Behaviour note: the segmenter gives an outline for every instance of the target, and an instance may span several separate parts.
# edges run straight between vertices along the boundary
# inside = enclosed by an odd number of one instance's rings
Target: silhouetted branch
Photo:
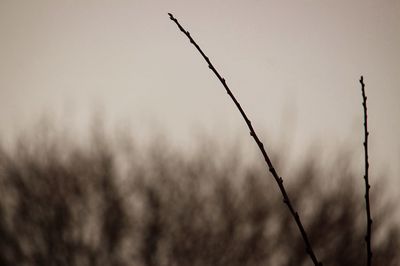
[[[249,119],[239,103],[231,91],[227,84],[225,80],[214,67],[210,60],[201,49],[191,36],[190,33],[183,28],[175,17],[170,13],[168,13],[171,20],[175,22],[178,27],[189,39],[191,43],[195,46],[198,51],[202,56],[207,63],[209,67],[217,77],[224,87],[226,91],[240,112],[248,127],[250,131],[250,135],[253,137],[261,152],[267,165],[269,170],[273,176],[278,185],[283,197],[283,201],[287,206],[289,208],[290,212],[295,220],[304,241],[306,247],[306,251],[315,265],[318,266],[322,266],[322,263],[318,261],[315,255],[306,232],[303,226],[299,215],[292,205],[288,195],[283,184],[283,179],[277,173],[265,149],[263,144],[258,137]]]
[[[363,143],[365,154],[365,173],[364,177],[365,183],[365,194],[366,210],[367,226],[367,230],[366,234],[365,239],[367,246],[367,265],[370,266],[372,265],[372,258],[371,241],[372,221],[370,207],[369,192],[370,188],[368,170],[369,172],[368,149],[368,138],[369,134],[367,126],[367,98],[365,92],[365,85],[363,80],[363,76],[361,76],[360,80],[362,93],[363,103],[362,102],[364,113],[364,143]]]

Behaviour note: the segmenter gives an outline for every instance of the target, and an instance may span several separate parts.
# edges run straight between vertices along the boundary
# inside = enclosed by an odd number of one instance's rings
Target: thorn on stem
[[[271,173],[276,171],[275,170],[273,167],[272,167],[270,167],[269,170]]]
[[[285,198],[283,198],[283,202],[286,204],[288,204],[288,200]]]

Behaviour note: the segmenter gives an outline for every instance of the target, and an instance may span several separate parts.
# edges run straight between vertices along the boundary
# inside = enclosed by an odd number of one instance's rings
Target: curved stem
[[[263,144],[260,140],[255,131],[250,120],[228,86],[225,80],[219,73],[213,65],[210,60],[191,36],[190,33],[183,28],[175,17],[170,13],[168,13],[171,20],[175,22],[178,27],[187,37],[190,41],[195,47],[202,56],[208,65],[211,70],[216,76],[219,80],[234,103],[241,114],[247,125],[250,131],[250,134],[254,139],[262,154],[267,165],[269,170],[274,178],[281,192],[283,197],[283,201],[287,206],[294,219],[304,241],[306,247],[306,251],[313,263],[317,266],[322,266],[322,263],[318,261],[310,243],[309,239],[302,223],[299,215],[292,205],[283,183],[283,179],[279,176],[274,167],[265,149]]]

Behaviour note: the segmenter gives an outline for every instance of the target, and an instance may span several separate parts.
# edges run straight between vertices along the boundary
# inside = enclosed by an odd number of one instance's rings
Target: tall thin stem
[[[283,201],[287,206],[294,219],[304,241],[305,245],[306,251],[313,263],[317,266],[322,266],[322,262],[319,262],[313,250],[310,242],[299,215],[292,205],[288,195],[283,184],[283,179],[279,176],[274,167],[266,151],[262,142],[261,142],[254,129],[251,122],[228,86],[225,80],[219,73],[213,65],[210,60],[191,36],[190,33],[183,28],[175,17],[170,13],[168,13],[171,20],[175,22],[178,27],[187,37],[190,41],[195,47],[202,56],[208,65],[211,70],[216,76],[219,80],[234,103],[241,114],[247,125],[250,131],[250,135],[253,137],[261,152],[267,165],[269,170],[274,178],[281,192],[283,197]]]
[[[369,178],[369,171],[368,148],[368,136],[369,136],[367,120],[367,98],[365,92],[365,86],[363,76],[361,76],[360,81],[363,101],[362,106],[363,104],[364,116],[364,140],[363,144],[364,148],[365,170],[364,181],[365,179],[365,196],[366,212],[367,226],[367,230],[365,238],[367,251],[367,266],[371,266],[372,264],[371,236],[372,228],[372,222],[370,207],[369,193],[370,189]]]

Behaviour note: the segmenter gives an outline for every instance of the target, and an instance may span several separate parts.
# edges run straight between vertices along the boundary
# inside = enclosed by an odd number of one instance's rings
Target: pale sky
[[[17,131],[25,129],[44,114],[73,126],[81,127],[88,123],[92,114],[100,109],[108,123],[115,125],[129,124],[138,136],[145,136],[155,125],[164,129],[167,135],[176,143],[185,145],[197,129],[206,130],[218,140],[238,138],[255,148],[242,119],[220,84],[210,71],[203,60],[166,14],[170,11],[194,37],[226,80],[259,131],[268,136],[267,146],[276,147],[286,142],[286,148],[296,154],[302,154],[305,148],[315,145],[326,152],[345,145],[358,150],[356,154],[362,159],[362,110],[359,80],[361,73],[365,78],[369,114],[371,171],[378,173],[389,166],[392,177],[400,183],[400,0],[330,1],[326,0],[268,1],[134,1],[34,1],[0,0],[0,131],[3,136],[12,135]]]

